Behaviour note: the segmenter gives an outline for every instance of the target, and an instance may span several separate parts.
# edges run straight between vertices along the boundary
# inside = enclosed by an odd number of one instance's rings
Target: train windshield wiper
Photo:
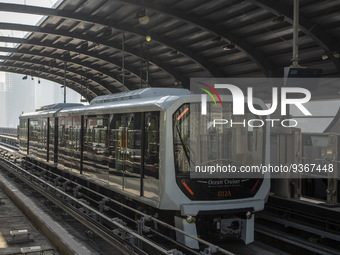
[[[184,153],[189,164],[193,162],[190,161],[190,157],[188,153],[184,142],[181,135],[179,128],[179,127],[176,123],[176,130],[180,140],[182,146],[184,151]]]

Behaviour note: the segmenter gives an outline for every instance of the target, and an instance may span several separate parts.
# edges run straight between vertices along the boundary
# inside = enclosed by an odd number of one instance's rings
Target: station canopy
[[[18,73],[30,77],[38,77],[64,84],[90,100],[97,96],[148,87],[182,87],[189,88],[190,78],[223,77],[283,77],[283,68],[291,65],[293,38],[293,0],[213,0],[83,0],[45,1],[29,0],[7,1],[0,1],[0,71]],[[300,0],[299,65],[311,68],[322,69],[322,77],[338,79],[340,75],[340,0]],[[320,90],[319,96],[325,98],[339,98],[340,84],[331,83]]]

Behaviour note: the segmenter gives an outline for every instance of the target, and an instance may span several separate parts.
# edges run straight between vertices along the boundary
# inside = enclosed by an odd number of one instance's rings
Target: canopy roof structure
[[[283,77],[283,67],[291,65],[293,29],[293,0],[213,0],[64,0],[57,3],[54,8],[6,3],[0,3],[0,11],[13,13],[41,15],[45,17],[36,25],[5,22],[0,22],[0,30],[9,30],[29,32],[24,38],[0,35],[0,42],[6,44],[0,48],[0,71],[11,72],[47,79],[63,84],[80,93],[89,101],[97,96],[137,89],[144,87],[189,87],[190,78],[207,77]],[[340,0],[300,0],[299,63],[303,66],[322,69],[322,76],[335,78],[340,76]],[[331,83],[322,96],[330,98],[339,97],[340,84]]]

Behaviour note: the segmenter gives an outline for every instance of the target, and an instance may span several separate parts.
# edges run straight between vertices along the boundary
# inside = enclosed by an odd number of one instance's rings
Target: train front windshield
[[[201,114],[201,105],[197,103],[184,104],[174,113],[173,118],[174,150],[176,177],[177,183],[183,192],[192,200],[212,200],[235,199],[245,198],[254,196],[260,187],[263,180],[263,178],[254,177],[246,178],[226,172],[220,173],[210,171],[223,167],[238,171],[243,166],[259,166],[263,163],[264,145],[264,133],[265,127],[260,125],[264,122],[261,117],[248,112],[241,116],[236,116],[232,114],[232,103],[223,102],[223,106],[218,105],[212,103],[208,103],[206,116]]]

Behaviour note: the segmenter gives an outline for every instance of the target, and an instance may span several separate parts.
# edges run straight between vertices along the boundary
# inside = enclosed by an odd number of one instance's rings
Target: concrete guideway
[[[0,187],[4,192],[13,202],[29,219],[35,226],[38,226],[39,230],[55,245],[61,254],[80,254],[84,255],[89,254],[90,255],[96,254],[94,251],[83,245],[81,241],[77,240],[61,225],[48,215],[40,208],[26,195],[21,192],[11,180],[2,173],[0,173]],[[0,231],[3,237],[4,233],[3,231],[9,232],[8,227],[10,227],[12,231],[13,226],[11,222],[15,218],[9,215],[13,214],[11,209],[7,210],[0,210],[0,217],[10,217],[11,221],[7,221],[9,226],[5,223],[1,224]],[[15,248],[20,251],[20,247],[35,246],[35,243],[29,243],[29,245],[25,244],[21,244],[19,248]],[[0,246],[5,247],[5,240],[0,238]],[[3,253],[0,249],[0,254],[8,254],[8,250]],[[22,221],[23,214],[18,221]],[[50,244],[45,247],[47,248],[51,248]],[[49,243],[46,239],[43,243]],[[36,229],[34,233],[39,233]],[[34,234],[34,237],[39,235],[38,234]],[[5,215],[1,216],[4,211]],[[5,205],[0,205],[2,208]],[[21,214],[18,209],[18,214]],[[30,224],[27,220],[27,225]],[[31,227],[31,228],[33,232],[33,227]],[[38,239],[44,239],[42,237]]]

